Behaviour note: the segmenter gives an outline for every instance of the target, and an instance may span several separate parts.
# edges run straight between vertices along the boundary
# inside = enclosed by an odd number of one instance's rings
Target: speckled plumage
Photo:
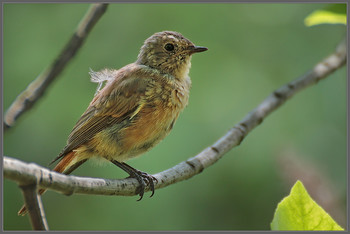
[[[198,48],[194,44],[177,32],[166,31],[154,34],[146,40],[140,51],[137,61],[118,70],[104,70],[100,73],[95,73],[95,79],[107,80],[105,87],[97,93],[87,109],[73,129],[68,139],[67,145],[57,159],[63,157],[73,150],[76,158],[75,162],[94,157],[102,157],[108,160],[113,159],[123,162],[148,150],[164,138],[172,128],[177,118],[188,102],[191,81],[188,74],[191,65],[190,60],[194,48]],[[164,44],[172,43],[175,49],[169,52],[164,49]],[[70,164],[74,164],[73,160]]]
[[[147,39],[141,49],[136,62],[128,65],[118,70],[105,69],[99,72],[90,72],[92,81],[98,83],[107,82],[105,86],[97,92],[87,109],[77,122],[68,138],[67,145],[54,161],[59,160],[54,170],[63,173],[68,174],[87,160],[93,157],[103,158],[121,166],[124,162],[145,152],[161,141],[172,129],[180,113],[184,109],[188,102],[191,81],[188,75],[191,65],[190,60],[193,53],[204,51],[208,48],[196,46],[178,32],[165,31],[156,33]],[[148,174],[144,173],[135,176],[140,176],[147,182],[154,183]],[[141,199],[144,188],[140,192]]]

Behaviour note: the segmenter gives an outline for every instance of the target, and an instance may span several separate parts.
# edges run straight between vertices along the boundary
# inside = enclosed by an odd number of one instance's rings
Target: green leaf
[[[315,11],[305,18],[304,22],[306,26],[310,26],[322,24],[342,24],[347,25],[346,4],[333,4],[331,5],[330,5],[324,9]]]
[[[327,213],[311,198],[301,182],[297,181],[293,187],[289,196],[285,197],[278,205],[271,225],[271,230],[343,230],[331,217],[328,213]]]

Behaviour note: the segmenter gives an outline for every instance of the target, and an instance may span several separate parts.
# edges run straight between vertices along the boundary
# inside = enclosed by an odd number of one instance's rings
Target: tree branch
[[[53,62],[50,67],[43,71],[35,80],[31,82],[28,86],[22,93],[18,95],[16,99],[11,105],[7,111],[4,118],[4,131],[8,130],[10,127],[14,126],[15,122],[19,117],[33,106],[39,99],[50,85],[57,77],[63,70],[68,63],[75,55],[87,37],[88,34],[107,9],[108,4],[93,4],[81,21],[78,26],[75,32],[71,38],[57,58]]]
[[[227,152],[235,146],[239,145],[248,133],[263,121],[263,119],[280,106],[299,91],[323,79],[346,63],[347,50],[346,45],[346,39],[337,48],[335,52],[325,59],[316,65],[313,69],[303,76],[283,86],[275,91],[269,96],[240,122],[231,129],[211,146],[205,149],[197,155],[165,171],[152,175],[159,181],[155,185],[156,190],[174,183],[190,178],[216,162]],[[113,195],[118,195],[129,196],[136,195],[136,190],[138,186],[137,180],[133,178],[114,180],[107,179],[70,176],[51,171],[32,163],[29,164],[13,158],[4,157],[4,177],[20,184],[31,184],[36,183],[41,187],[54,190],[62,193],[68,195],[75,193],[84,194]],[[148,187],[145,191],[149,191]]]
[[[36,184],[29,184],[27,185],[20,185],[19,187],[21,188],[24,198],[26,206],[28,210],[33,230],[48,230],[48,225],[45,216],[42,203],[41,201],[41,197],[37,192],[37,188]]]

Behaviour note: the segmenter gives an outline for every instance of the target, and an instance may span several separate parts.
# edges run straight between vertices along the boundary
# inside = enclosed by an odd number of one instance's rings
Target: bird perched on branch
[[[195,53],[206,51],[206,47],[195,46],[192,42],[177,32],[169,31],[157,32],[146,40],[139,53],[137,61],[118,70],[110,70],[106,69],[99,72],[90,72],[92,81],[100,84],[95,96],[72,130],[68,138],[67,144],[62,151],[52,162],[59,161],[53,170],[65,174],[69,174],[86,161],[94,157],[106,159],[121,168],[132,177],[137,179],[140,185],[136,191],[140,196],[139,200],[142,199],[146,185],[149,185],[153,195],[156,178],[144,172],[138,171],[124,162],[149,150],[169,134],[180,113],[184,109],[188,102],[191,81],[188,75],[191,64],[191,56]],[[24,205],[18,214],[23,216],[28,211]],[[106,81],[105,86],[101,89],[101,83]],[[39,194],[43,193],[45,189],[40,189]]]

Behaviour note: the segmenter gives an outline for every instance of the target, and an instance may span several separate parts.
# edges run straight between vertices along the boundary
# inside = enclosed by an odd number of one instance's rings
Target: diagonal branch
[[[27,185],[20,185],[19,187],[21,188],[24,198],[26,206],[28,209],[29,214],[33,230],[48,230],[48,225],[45,216],[41,200],[41,196],[37,194],[37,188],[36,184],[29,184]]]
[[[253,110],[247,114],[245,118],[231,129],[211,146],[205,149],[197,155],[171,168],[159,173],[153,175],[158,181],[154,187],[158,189],[183,180],[188,179],[201,172],[206,168],[218,161],[223,155],[235,146],[239,145],[248,133],[257,126],[271,113],[283,104],[290,98],[303,89],[325,78],[330,74],[345,64],[347,55],[346,40],[344,40],[337,48],[335,52],[315,66],[311,71],[299,78],[283,86],[275,91]],[[69,195],[74,193],[85,194],[112,195],[118,195],[129,196],[136,195],[136,191],[138,184],[137,179],[131,178],[116,180],[71,176],[64,175],[47,169],[31,163],[29,164],[10,157],[4,157],[4,177],[21,184],[32,184],[37,182],[37,185],[44,188],[51,189]]]
[[[29,85],[22,93],[18,95],[16,99],[11,105],[7,111],[4,118],[4,131],[8,129],[14,125],[16,120],[24,113],[32,107],[42,96],[46,90],[50,85],[58,76],[61,73],[68,63],[75,55],[82,45],[91,30],[107,9],[108,4],[93,4],[81,21],[78,26],[75,32],[71,38],[62,51],[53,63],[45,70],[33,81]]]

